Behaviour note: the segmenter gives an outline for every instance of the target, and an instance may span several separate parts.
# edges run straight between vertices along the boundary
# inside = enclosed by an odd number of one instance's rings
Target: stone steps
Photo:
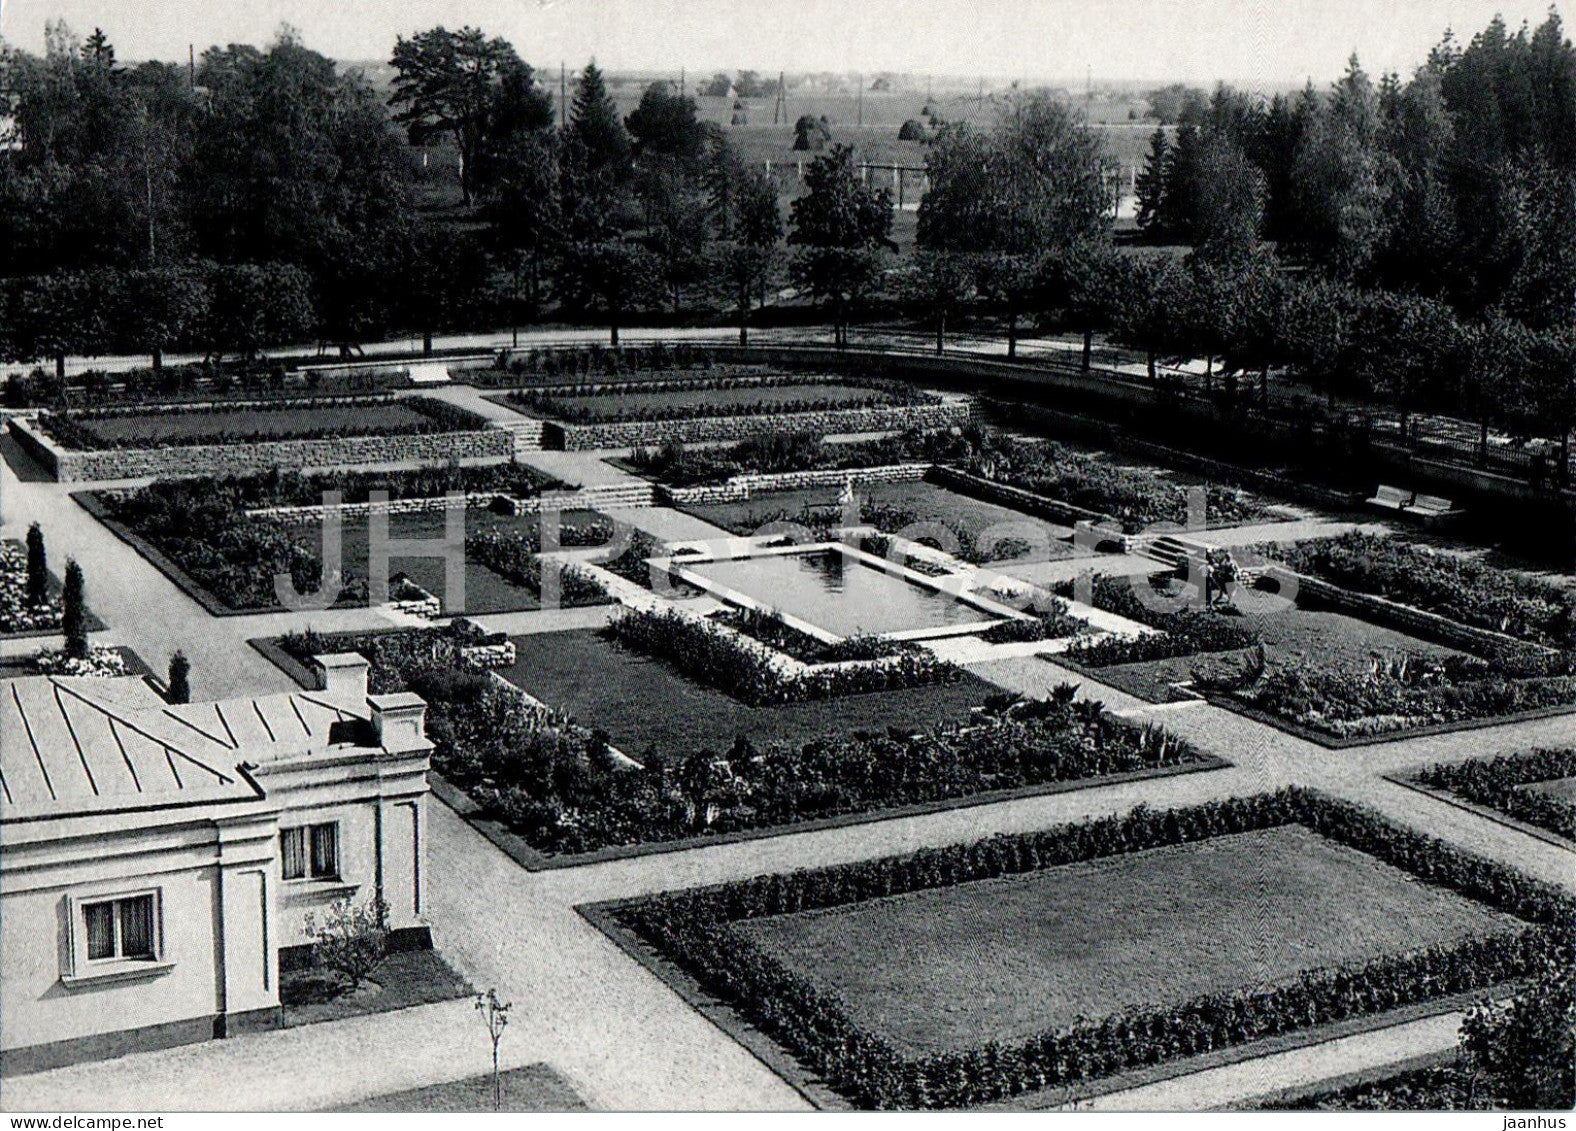
[[[568,492],[558,493],[546,493],[542,496],[544,504],[555,501],[561,507],[580,509],[631,508],[645,508],[657,505],[655,486],[645,482],[623,483],[595,485]]]
[[[492,427],[512,433],[514,441],[514,453],[517,457],[521,454],[543,450],[543,421],[523,418],[517,421],[492,421]]]

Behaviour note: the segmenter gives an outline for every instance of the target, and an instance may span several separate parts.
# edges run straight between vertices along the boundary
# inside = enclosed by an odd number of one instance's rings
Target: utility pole
[[[195,59],[194,44],[189,44],[189,64],[188,68],[189,88],[195,88]]]
[[[560,125],[561,129],[566,126],[567,103],[567,79],[565,63],[561,60],[560,69]]]
[[[686,69],[681,67],[681,74],[679,82],[679,94],[680,98],[684,98],[686,91]]]
[[[773,124],[778,125],[780,113],[782,124],[787,124],[788,113],[786,104],[785,81],[785,73],[780,70],[774,113]]]
[[[858,89],[857,106],[857,125],[862,127],[863,94],[864,90],[863,78],[862,73],[857,76]]]

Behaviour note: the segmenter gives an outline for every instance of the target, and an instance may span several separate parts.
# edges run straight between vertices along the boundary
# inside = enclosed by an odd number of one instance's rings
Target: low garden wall
[[[911,428],[941,428],[965,425],[971,416],[968,404],[960,401],[935,404],[903,405],[797,413],[773,413],[649,421],[630,421],[578,425],[547,420],[543,431],[545,446],[563,450],[651,447],[669,443],[735,442],[758,435],[811,432],[823,434],[899,431]]]
[[[1075,526],[1081,523],[1101,524],[1114,521],[1109,515],[1033,493],[1024,489],[990,480],[955,468],[937,465],[930,478],[935,482],[984,501],[997,503],[1062,524]]]
[[[1269,563],[1259,573],[1285,591],[1286,585],[1294,585],[1299,599],[1310,599],[1333,609],[1451,647],[1484,656],[1533,651],[1553,654],[1553,649],[1488,629],[1470,625],[1377,596],[1353,591],[1290,569],[1278,563]]]
[[[246,474],[285,468],[326,467],[410,461],[437,463],[473,458],[513,458],[514,435],[502,428],[408,435],[354,436],[312,440],[293,440],[82,451],[66,450],[42,434],[33,421],[14,415],[7,424],[20,445],[48,468],[60,483],[146,477]]]
[[[930,472],[932,465],[925,463],[907,463],[856,469],[820,469],[791,472],[741,474],[720,484],[686,487],[664,486],[658,489],[665,500],[674,505],[704,505],[746,500],[758,493],[840,485],[849,480],[857,483],[920,481]]]

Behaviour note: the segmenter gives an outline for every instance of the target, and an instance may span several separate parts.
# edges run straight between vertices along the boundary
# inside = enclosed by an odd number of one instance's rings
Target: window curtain
[[[147,895],[119,901],[121,936],[121,956],[127,958],[153,958],[154,952],[153,896]]]
[[[311,827],[311,861],[312,875],[317,878],[338,878],[339,868],[337,846],[337,824],[320,824]]]
[[[281,855],[282,879],[298,879],[306,877],[306,830],[301,827],[281,830]]]
[[[87,957],[91,960],[110,958],[114,956],[115,909],[112,903],[87,904],[83,909],[87,933]]]

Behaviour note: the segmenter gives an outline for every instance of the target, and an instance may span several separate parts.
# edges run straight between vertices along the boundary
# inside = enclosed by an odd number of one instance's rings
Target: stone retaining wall
[[[720,484],[685,487],[660,487],[659,492],[668,503],[675,505],[701,505],[747,500],[755,494],[827,486],[840,486],[851,478],[856,484],[879,482],[905,482],[922,480],[932,468],[929,463],[909,463],[848,470],[828,469],[774,473],[749,473],[736,476]]]
[[[65,449],[42,434],[33,422],[14,416],[7,423],[20,444],[45,465],[59,482],[86,482],[124,478],[246,474],[278,469],[351,466],[408,461],[439,463],[472,458],[512,459],[514,442],[512,433],[497,428],[413,435],[353,436],[314,440],[293,440],[82,451]]]
[[[1033,493],[1024,489],[994,481],[951,467],[937,466],[932,475],[933,481],[984,501],[996,503],[1065,525],[1088,523],[1098,526],[1115,521],[1109,515]]]
[[[1333,609],[1477,655],[1492,656],[1513,652],[1539,651],[1549,653],[1552,649],[1491,630],[1469,625],[1432,613],[1376,596],[1353,591],[1305,574],[1297,573],[1278,563],[1269,563],[1260,572],[1283,589],[1288,584],[1294,584],[1299,598],[1310,598]]]
[[[776,413],[577,425],[549,420],[544,425],[544,445],[563,450],[652,447],[666,443],[735,442],[758,435],[808,432],[828,434],[897,431],[913,428],[938,428],[966,425],[970,415],[967,403],[958,401],[933,404],[903,405],[797,413]]]

